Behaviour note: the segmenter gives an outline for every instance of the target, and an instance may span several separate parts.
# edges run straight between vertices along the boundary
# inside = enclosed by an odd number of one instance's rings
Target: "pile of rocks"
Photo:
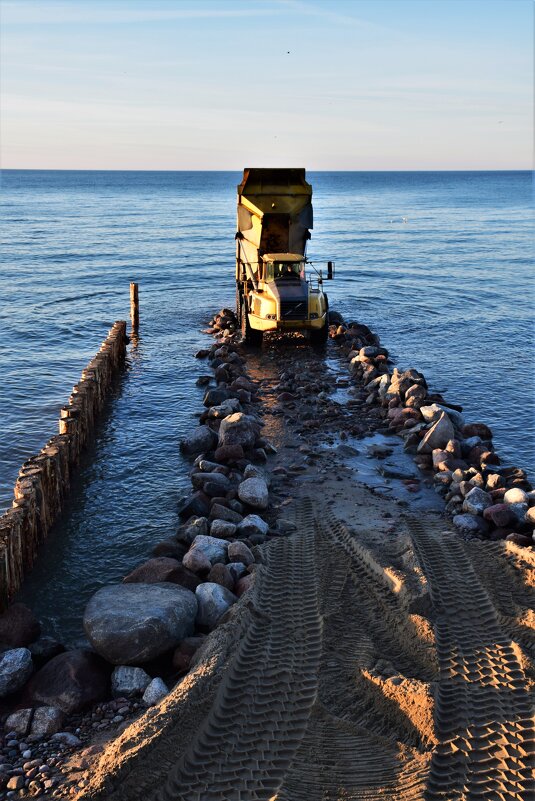
[[[346,324],[339,318],[330,327],[330,335],[339,345],[349,362],[349,370],[354,379],[367,393],[366,404],[381,407],[389,432],[397,434],[404,439],[404,450],[414,455],[415,462],[423,473],[432,473],[436,491],[446,499],[446,512],[460,531],[492,540],[507,540],[523,546],[533,546],[535,534],[535,493],[523,469],[503,465],[493,446],[491,429],[483,423],[465,423],[461,407],[446,402],[440,393],[430,393],[425,376],[413,369],[403,370],[391,369],[387,350],[381,347],[378,337],[365,326],[354,323]]]
[[[70,753],[87,745],[95,734],[115,733],[148,707],[160,702],[189,669],[207,634],[220,624],[231,607],[253,586],[258,555],[255,547],[274,534],[265,516],[269,514],[269,481],[262,467],[273,447],[261,437],[261,421],[255,410],[259,401],[257,385],[247,376],[234,314],[224,309],[213,319],[211,330],[221,341],[195,355],[210,362],[210,374],[199,377],[198,385],[207,387],[198,427],[179,444],[183,454],[192,458],[191,493],[179,505],[181,524],[176,534],[153,548],[152,557],[130,572],[121,583],[104,587],[91,598],[84,613],[84,627],[91,649],[65,650],[61,644],[40,635],[40,626],[28,608],[14,603],[0,619],[0,695],[3,711],[4,736],[0,743],[0,798],[65,794],[70,786],[61,770]]]

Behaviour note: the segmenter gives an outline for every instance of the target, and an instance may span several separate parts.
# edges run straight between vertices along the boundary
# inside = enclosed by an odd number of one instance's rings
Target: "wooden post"
[[[131,281],[130,286],[130,312],[132,328],[134,332],[138,332],[139,322],[139,305],[138,284]]]

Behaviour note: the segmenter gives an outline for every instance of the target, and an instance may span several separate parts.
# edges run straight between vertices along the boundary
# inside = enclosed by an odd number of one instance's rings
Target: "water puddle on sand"
[[[319,448],[324,453],[331,453],[338,459],[342,458],[347,467],[354,471],[356,481],[373,489],[376,495],[405,502],[413,509],[429,511],[444,512],[444,501],[434,490],[431,480],[422,475],[409,455],[403,451],[403,442],[396,437],[378,433],[361,439],[350,437],[343,441],[337,438],[335,446]]]

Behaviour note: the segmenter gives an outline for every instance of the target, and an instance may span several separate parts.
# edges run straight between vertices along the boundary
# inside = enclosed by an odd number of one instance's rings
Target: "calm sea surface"
[[[2,233],[0,327],[0,509],[9,506],[18,467],[56,431],[58,411],[113,322],[128,315],[128,282],[140,283],[141,339],[116,389],[92,452],[85,458],[66,514],[44,547],[21,597],[34,606],[48,632],[73,640],[80,634],[80,616],[88,596],[102,584],[119,578],[149,553],[151,545],[176,530],[176,500],[188,486],[187,465],[179,456],[178,439],[193,425],[203,397],[194,380],[204,369],[191,356],[207,339],[200,332],[213,310],[233,303],[234,236],[237,172],[85,172],[3,171],[1,179]],[[535,473],[533,368],[532,193],[530,172],[446,173],[308,173],[314,189],[315,225],[308,255],[317,262],[336,260],[336,280],[328,285],[331,307],[374,328],[401,367],[417,367],[450,400],[464,405],[467,419],[490,424],[500,456]]]

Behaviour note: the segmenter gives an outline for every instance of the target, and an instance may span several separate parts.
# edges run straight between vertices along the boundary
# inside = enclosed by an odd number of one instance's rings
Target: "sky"
[[[373,170],[532,169],[533,143],[533,0],[232,0],[68,0],[0,0],[0,164],[3,168],[54,169],[240,170],[245,166],[303,166],[310,170]]]

